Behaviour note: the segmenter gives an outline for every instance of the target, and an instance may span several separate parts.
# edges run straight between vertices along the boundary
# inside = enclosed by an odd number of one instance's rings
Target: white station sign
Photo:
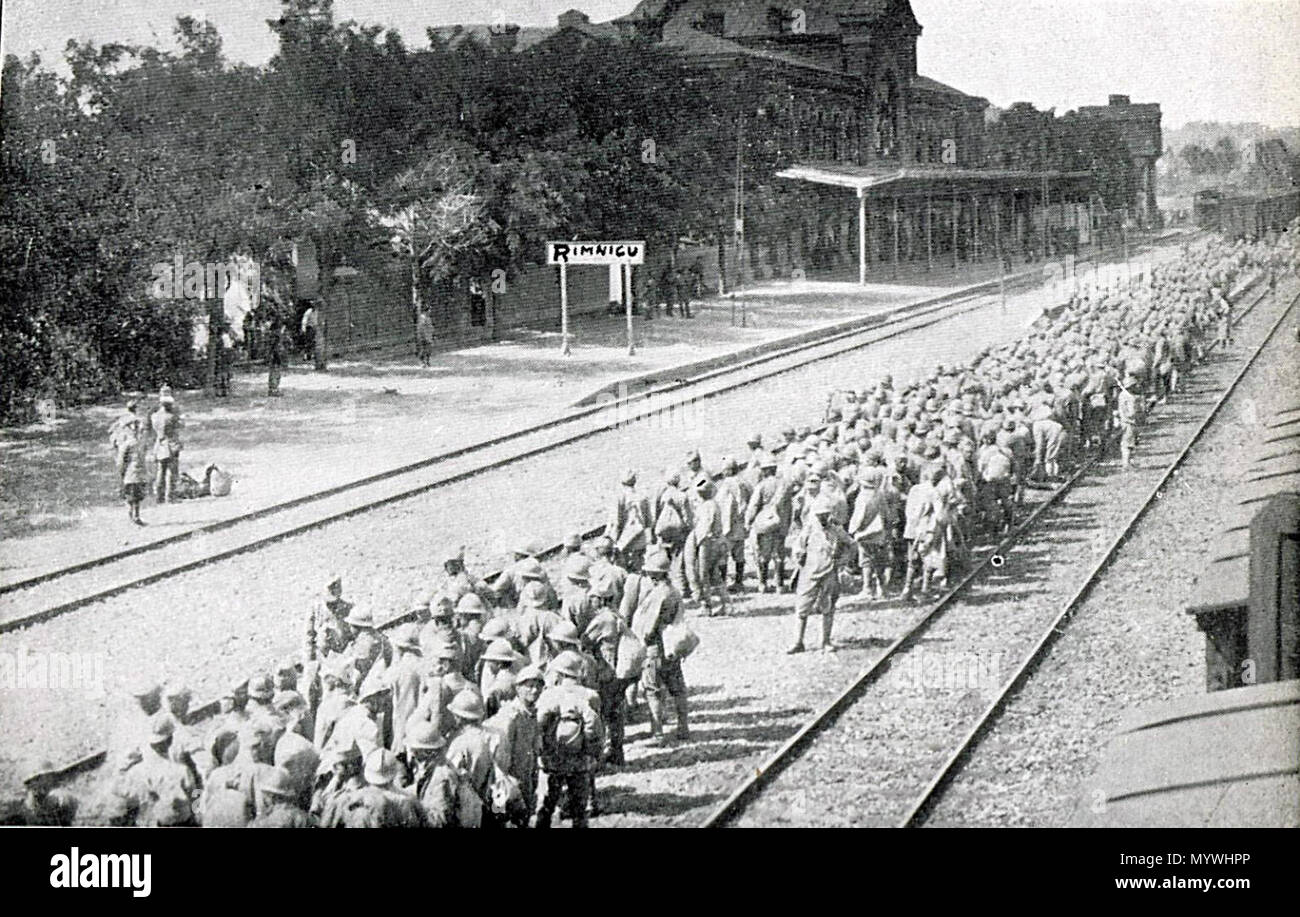
[[[547,243],[547,265],[639,265],[644,263],[645,241],[555,241]]]

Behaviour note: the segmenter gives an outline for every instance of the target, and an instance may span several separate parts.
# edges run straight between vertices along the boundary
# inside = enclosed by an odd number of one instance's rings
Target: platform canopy
[[[866,285],[866,201],[868,197],[892,198],[895,211],[900,197],[953,198],[1028,190],[1046,196],[1050,189],[1070,186],[1079,191],[1091,191],[1092,174],[1087,172],[1034,171],[966,168],[942,165],[909,165],[876,164],[863,166],[830,161],[797,163],[775,173],[775,177],[854,189],[858,197],[859,255],[859,284]]]
[[[1091,172],[1038,171],[962,168],[953,166],[933,165],[898,166],[885,164],[863,166],[834,162],[808,162],[795,164],[776,173],[776,177],[855,189],[859,195],[878,190],[889,195],[905,196],[931,194],[935,195],[1041,189],[1044,181],[1056,186],[1066,183],[1085,185],[1092,180]]]

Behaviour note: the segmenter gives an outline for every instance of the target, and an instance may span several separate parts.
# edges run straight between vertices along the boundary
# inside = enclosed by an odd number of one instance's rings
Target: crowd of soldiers
[[[644,706],[654,744],[690,740],[683,662],[699,641],[682,617],[691,599],[705,615],[728,614],[751,561],[760,593],[792,592],[797,632],[789,653],[803,652],[807,618],[821,616],[823,650],[831,653],[835,607],[843,591],[865,590],[868,599],[918,598],[943,587],[982,536],[1000,536],[1014,525],[1027,488],[1056,480],[1118,439],[1126,466],[1147,410],[1179,389],[1180,378],[1215,345],[1231,344],[1232,305],[1226,294],[1247,274],[1259,273],[1271,287],[1296,264],[1300,227],[1291,230],[1264,243],[1201,243],[1127,288],[1076,293],[1013,343],[985,349],[965,365],[941,365],[912,385],[896,387],[890,375],[860,390],[836,393],[821,429],[786,427],[774,443],[754,434],[745,454],[708,465],[694,449],[648,493],[633,470],[624,472],[601,536],[567,538],[551,574],[542,545],[521,542],[504,572],[485,582],[469,572],[459,551],[443,558],[441,577],[429,595],[385,626],[345,598],[337,577],[308,616],[300,657],[232,684],[216,714],[196,723],[186,687],[142,684],[112,743],[101,790],[84,819],[98,825],[550,827],[559,810],[578,827],[600,811],[595,775],[623,765],[625,725]],[[54,789],[45,766],[28,779],[27,820],[66,823],[77,807]]]

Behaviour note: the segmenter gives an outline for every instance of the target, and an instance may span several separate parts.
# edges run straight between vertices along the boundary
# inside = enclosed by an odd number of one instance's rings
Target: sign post
[[[635,349],[633,323],[633,313],[634,303],[633,299],[632,268],[631,263],[625,263],[622,268],[624,279],[624,300],[625,304],[628,351],[629,356],[635,356]]]
[[[567,268],[570,264],[593,265],[624,265],[627,279],[625,295],[628,342],[628,355],[635,355],[633,338],[631,289],[631,265],[644,264],[645,241],[560,241],[547,243],[547,265],[558,265],[560,269],[562,354],[568,356],[571,352],[568,324]]]

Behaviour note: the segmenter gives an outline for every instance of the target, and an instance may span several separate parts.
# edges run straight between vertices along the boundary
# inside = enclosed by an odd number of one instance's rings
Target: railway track
[[[670,414],[698,401],[713,398],[831,358],[935,325],[986,306],[997,290],[997,280],[970,291],[898,310],[873,324],[851,328],[828,337],[761,354],[743,362],[629,395],[616,403],[585,408],[561,417],[388,471],[133,548],[72,565],[0,587],[0,634],[35,625],[107,598],[450,485],[631,424]],[[1042,276],[1030,271],[1013,282],[1018,287],[1032,286]]]
[[[75,595],[59,604],[15,617],[4,617],[8,596],[0,601],[0,633],[46,620],[103,598],[233,556],[429,490],[447,485],[672,408],[685,401],[710,397],[929,326],[983,307],[991,295],[996,296],[997,280],[972,291],[928,303],[869,327],[854,328],[829,338],[764,354],[753,360],[699,377],[685,384],[666,386],[643,393],[637,400],[646,404],[640,412],[627,411],[626,402],[617,408],[625,413],[612,419],[599,407],[539,427],[549,431],[583,417],[594,419],[587,429],[561,431],[555,440],[470,464],[469,459],[489,446],[506,444],[536,431],[526,431],[357,482],[325,492],[330,497],[342,497],[367,485],[388,482],[387,492],[341,507],[316,505],[316,515],[294,526],[292,519],[278,518],[278,528],[257,538],[227,522],[209,528],[227,533],[227,547],[202,542],[202,533],[188,534],[167,542],[190,543],[198,557],[164,556],[152,545],[122,557],[107,558],[111,563],[81,565],[40,578],[34,585],[72,589],[76,576],[98,570],[98,591],[87,595]],[[103,751],[94,751],[53,770],[67,777],[94,767],[103,758]],[[139,576],[140,568],[114,567],[122,581],[105,586],[102,581],[106,568],[133,558],[154,565]],[[413,484],[412,479],[392,480],[402,474],[427,468],[440,463],[443,477]],[[685,399],[651,401],[669,390],[685,390]],[[197,706],[192,714],[200,719],[216,707],[216,700]],[[283,507],[250,514],[249,522],[267,519]],[[285,505],[304,508],[321,494]],[[1,592],[31,596],[16,584]],[[1021,285],[1039,280],[1039,273],[1019,277]],[[453,460],[463,458],[468,466],[444,467]],[[598,527],[583,534],[587,539],[601,533]],[[387,623],[393,625],[407,616],[401,615]],[[559,552],[558,544],[547,553]]]
[[[1060,506],[1064,497],[1088,479],[1096,461],[1088,463],[1052,492],[1009,536],[981,553],[971,571],[912,622],[856,678],[759,765],[701,824],[705,827],[766,824],[920,826],[1020,685],[1028,678],[1150,506],[1163,493],[1184,460],[1300,300],[1298,296],[1287,305],[1193,429],[1170,463],[1130,483],[1128,492],[1154,479],[1132,513],[1106,527],[1107,540],[1095,543],[1082,579],[1058,584],[1038,545],[1015,551],[1042,516]],[[963,599],[977,583],[998,587],[1027,579],[1043,579],[1046,597],[999,598],[995,592]],[[1087,512],[1062,508],[1061,528],[1075,532],[1089,522]],[[949,683],[935,693],[925,683],[925,671],[941,672]],[[1238,325],[1268,296],[1262,292],[1238,317]],[[1010,676],[1002,678],[1003,657],[1012,659]],[[930,647],[962,647],[959,653]],[[993,611],[1005,613],[993,622]]]

